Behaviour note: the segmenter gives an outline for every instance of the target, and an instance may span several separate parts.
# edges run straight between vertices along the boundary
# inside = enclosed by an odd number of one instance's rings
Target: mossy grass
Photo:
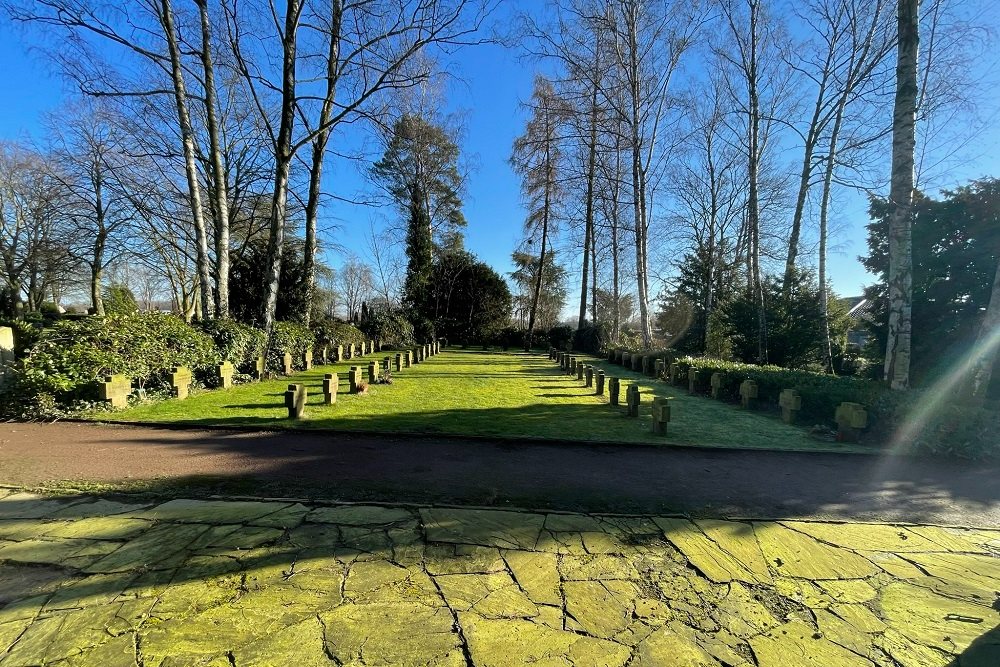
[[[234,426],[258,428],[413,433],[508,438],[539,438],[566,441],[696,446],[798,451],[867,452],[872,448],[833,442],[813,436],[806,428],[787,425],[769,414],[744,411],[733,405],[698,396],[594,358],[586,360],[627,384],[639,384],[643,396],[639,419],[626,419],[623,407],[611,407],[606,396],[595,396],[592,388],[566,374],[543,354],[470,350],[444,350],[439,354],[396,374],[391,385],[375,384],[363,395],[349,394],[347,371],[351,365],[367,365],[369,358],[324,366],[286,378],[237,386],[227,391],[216,390],[195,392],[186,400],[156,400],[113,413],[94,413],[92,419],[193,426]],[[282,396],[290,380],[307,386],[309,397],[304,419],[288,420]],[[671,398],[672,418],[667,437],[653,435],[651,425],[652,396]],[[323,406],[322,382],[325,373],[339,373],[340,395],[336,404]]]

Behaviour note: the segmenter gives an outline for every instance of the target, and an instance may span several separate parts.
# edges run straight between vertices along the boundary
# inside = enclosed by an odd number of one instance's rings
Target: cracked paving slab
[[[867,667],[996,667],[1000,662],[1000,534],[996,531],[890,524],[634,517],[451,508],[177,499],[161,503],[125,502],[86,496],[56,498],[5,490],[0,495],[0,667],[58,666],[143,667],[252,667],[302,665],[503,667],[527,664],[544,666]]]

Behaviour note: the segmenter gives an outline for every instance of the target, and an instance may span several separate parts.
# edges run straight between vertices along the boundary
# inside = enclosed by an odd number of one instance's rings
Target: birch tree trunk
[[[915,127],[917,92],[918,26],[918,0],[898,0],[898,28],[896,84],[892,131],[892,161],[890,190],[888,300],[888,332],[883,376],[893,390],[906,390],[909,384],[912,291],[912,208],[914,180]]]
[[[210,294],[211,276],[207,239],[195,151],[195,141],[187,101],[187,95],[180,54],[174,23],[174,16],[170,0],[161,0],[161,18],[167,42],[175,100],[181,134],[191,211],[196,233],[197,261],[198,274],[200,282],[200,317],[210,319],[212,315],[212,306]]]
[[[220,143],[217,107],[217,98],[211,42],[211,24],[206,0],[196,0],[200,15],[202,44],[201,59],[204,76],[206,122],[209,138],[209,147],[214,199],[212,209],[215,216],[215,252],[216,256],[215,271],[215,313],[219,319],[229,319],[229,249],[230,241],[227,173],[223,165],[222,148]]]

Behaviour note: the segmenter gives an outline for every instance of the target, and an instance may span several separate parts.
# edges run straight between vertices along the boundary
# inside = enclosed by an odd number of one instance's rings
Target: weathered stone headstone
[[[337,373],[328,373],[324,375],[322,387],[324,398],[324,404],[327,405],[335,404],[337,401],[337,396],[339,385],[339,379]]]
[[[641,358],[641,371],[643,375],[652,375],[650,366],[651,362],[651,357],[648,355],[643,355]]]
[[[604,394],[605,384],[605,372],[602,370],[598,370],[596,377],[596,384],[595,395],[599,396]]]
[[[303,354],[303,368],[307,371],[312,369],[313,363],[313,352],[312,348],[307,348]]]
[[[299,384],[289,384],[287,390],[284,394],[284,404],[288,411],[288,419],[294,419],[301,418],[304,413],[307,397],[307,391],[305,385]]]
[[[283,367],[283,371],[284,375],[290,375],[294,373],[292,354],[285,352],[282,358]]]
[[[344,349],[342,345],[338,345],[333,347],[333,362],[340,362],[344,360]]]
[[[712,374],[710,379],[711,393],[712,398],[716,399],[720,399],[722,395],[722,386],[723,382],[721,373],[716,372]]]
[[[179,367],[173,367],[169,375],[169,380],[173,396],[179,400],[183,400],[188,397],[192,378],[192,374],[189,368],[181,366]]]
[[[436,340],[434,344],[435,348],[435,354],[439,354],[441,350],[441,344],[440,340]]]
[[[681,377],[681,373],[680,366],[676,363],[671,363],[669,366],[669,381],[671,385],[677,385]]]
[[[11,364],[15,361],[14,346],[13,329],[10,327],[0,327],[0,365]]]
[[[640,397],[639,385],[631,384],[628,388],[626,392],[627,412],[627,416],[632,417],[638,417],[639,413]]]
[[[671,410],[668,398],[658,397],[653,399],[652,408],[652,430],[655,435],[666,435],[667,431],[667,426],[671,418]]]
[[[412,351],[408,350],[403,353],[404,368],[410,368],[412,363]]]
[[[582,361],[578,360],[576,367],[576,375],[578,380],[583,380],[585,373],[585,365]]]
[[[226,389],[230,389],[233,383],[232,381],[235,370],[233,365],[230,361],[226,361],[216,366],[216,372],[221,388]]]
[[[848,442],[857,442],[860,434],[861,430],[867,427],[867,412],[861,404],[850,402],[844,402],[837,407],[835,413],[835,419],[838,428],[837,437],[837,441]]]
[[[264,379],[265,375],[265,360],[263,356],[256,357],[255,363],[254,370],[253,374],[255,379],[259,381]]]
[[[642,372],[642,365],[643,355],[636,353],[632,355],[630,367],[633,371]]]
[[[351,366],[349,373],[349,391],[351,394],[355,394],[359,393],[362,380],[362,372],[360,366]]]
[[[381,346],[377,347],[376,346],[376,341],[370,339],[369,344],[369,350],[372,354],[373,353],[379,350]]]
[[[798,391],[791,389],[784,389],[779,396],[779,403],[782,413],[782,418],[785,423],[792,424],[794,423],[801,408],[801,397]]]
[[[392,362],[391,357],[387,356],[382,359],[382,369],[383,373],[388,373],[391,369]]]
[[[368,381],[369,385],[374,385],[378,381],[379,377],[379,367],[376,361],[372,360],[368,366]]]
[[[402,369],[402,354],[397,353],[394,358],[394,368],[395,372],[400,372]]]
[[[414,348],[414,359],[415,363],[420,363],[424,360],[423,352],[423,348],[418,346],[419,347]]]
[[[425,354],[425,358],[429,357],[433,355],[432,348],[432,347],[429,343],[424,345]]]
[[[748,379],[743,381],[740,386],[741,406],[745,409],[750,409],[755,407],[758,396],[758,386],[756,382]]]
[[[620,380],[616,377],[611,377],[608,381],[609,404],[613,406],[619,406],[620,388]]]
[[[110,375],[104,377],[100,384],[100,399],[107,402],[114,408],[123,408],[127,406],[127,399],[131,391],[131,381],[123,375]]]
[[[592,365],[585,365],[585,387],[589,388],[593,386],[594,370]]]
[[[664,372],[666,365],[665,360],[658,358],[655,361],[654,373],[654,377],[661,378],[664,376]]]
[[[698,368],[690,367],[688,371],[688,390],[690,394],[696,394],[701,388],[699,380],[699,373]]]

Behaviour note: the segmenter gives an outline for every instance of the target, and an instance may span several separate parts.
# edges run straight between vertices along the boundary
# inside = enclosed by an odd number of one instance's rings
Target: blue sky
[[[519,182],[507,163],[512,141],[522,130],[526,114],[520,104],[530,96],[536,64],[518,59],[516,53],[493,44],[466,49],[452,59],[448,69],[455,79],[448,87],[448,102],[452,110],[464,112],[466,133],[462,149],[477,166],[469,181],[465,203],[467,248],[504,274],[510,270],[510,254],[519,241],[525,212],[520,199]],[[5,104],[0,105],[0,139],[37,138],[43,113],[57,108],[67,91],[60,79],[41,58],[28,52],[21,38],[8,25],[0,24],[0,68],[4,73]],[[855,257],[865,252],[865,201],[861,196],[842,192],[835,208],[830,273],[835,290],[844,295],[860,293],[861,286],[872,281]],[[1000,132],[995,121],[934,184],[946,188],[981,176],[1000,175]],[[392,211],[342,203],[330,203],[324,212],[325,226],[337,225],[336,240],[364,259],[370,222],[382,224]],[[332,163],[327,171],[326,189],[348,199],[366,188],[363,166],[350,163]],[[983,86],[995,86],[996,57],[991,61],[982,61],[971,65],[984,73]],[[997,95],[985,94],[988,106],[982,113],[996,121]],[[336,267],[344,258],[331,252],[326,259]],[[579,260],[566,259],[571,269],[578,269]],[[504,3],[501,12],[511,12],[511,4]]]

